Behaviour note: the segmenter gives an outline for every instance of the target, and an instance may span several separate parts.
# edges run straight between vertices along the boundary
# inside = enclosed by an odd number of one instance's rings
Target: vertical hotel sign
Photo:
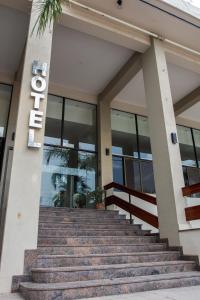
[[[28,143],[28,147],[31,148],[39,148],[41,147],[41,143],[35,141],[35,132],[38,130],[42,129],[42,125],[44,112],[42,111],[41,110],[41,106],[40,108],[41,101],[45,99],[45,93],[47,86],[46,78],[47,76],[47,67],[48,69],[47,63],[43,63],[38,61],[33,61],[32,68],[31,90],[31,96],[34,100],[33,105],[33,109],[31,109],[29,119],[29,124]]]

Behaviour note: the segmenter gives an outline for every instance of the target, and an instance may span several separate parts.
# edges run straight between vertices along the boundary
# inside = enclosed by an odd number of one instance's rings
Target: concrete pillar
[[[184,185],[183,173],[180,155],[179,144],[173,144],[171,140],[171,133],[177,133],[175,118],[169,80],[166,59],[161,40],[152,39],[152,45],[143,56],[143,67],[144,81],[148,111],[151,143],[153,158],[154,171],[158,209],[160,233],[161,238],[169,238],[169,245],[180,246],[179,229],[187,225],[185,218],[184,207],[184,200],[181,189]]]
[[[34,75],[32,73],[32,64],[35,59],[48,64],[48,71],[45,79],[47,84],[45,91],[43,92],[45,99],[41,100],[39,111],[43,111],[42,129],[35,129],[36,140],[43,145],[45,117],[46,109],[48,85],[48,80],[52,40],[52,31],[48,28],[40,39],[35,33],[31,34],[34,25],[36,21],[38,11],[33,5],[38,1],[34,0],[32,9],[25,53],[18,107],[16,127],[12,166],[10,180],[10,185],[7,200],[7,206],[4,231],[3,242],[0,265],[0,292],[9,292],[11,288],[12,276],[23,274],[24,260],[24,250],[29,249],[35,249],[37,246],[37,238],[40,200],[40,191],[43,151],[42,147],[37,149],[27,147],[28,143],[29,120],[30,112],[33,108],[34,103],[34,99],[31,95],[31,80]]]
[[[98,142],[99,172],[99,183],[102,187],[107,184],[113,181],[112,159],[112,142],[111,121],[111,109],[109,101],[103,101],[103,100],[98,102]]]

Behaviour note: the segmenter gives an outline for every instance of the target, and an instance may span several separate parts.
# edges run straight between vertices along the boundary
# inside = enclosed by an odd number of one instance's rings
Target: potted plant
[[[88,193],[88,198],[93,200],[95,201],[96,209],[105,209],[105,205],[103,197],[104,193],[104,191],[101,187],[97,186],[97,188],[93,191]]]

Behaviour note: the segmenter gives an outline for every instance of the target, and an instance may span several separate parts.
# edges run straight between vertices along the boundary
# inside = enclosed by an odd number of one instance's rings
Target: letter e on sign
[[[42,126],[42,120],[43,112],[39,111],[31,110],[30,114],[29,125],[31,127],[36,128],[40,128],[41,130]]]

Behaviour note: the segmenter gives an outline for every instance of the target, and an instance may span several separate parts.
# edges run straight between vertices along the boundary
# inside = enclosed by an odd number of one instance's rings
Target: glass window
[[[83,150],[92,151],[96,151],[96,106],[91,104],[83,103],[77,101],[66,99],[65,102],[64,123],[63,142],[63,146]]]
[[[51,95],[48,95],[47,108],[46,116],[45,135],[45,144],[56,145],[61,145],[61,133],[62,115],[63,99],[64,98]]]
[[[195,145],[197,157],[199,168],[200,166],[200,130],[194,129],[193,128],[193,133],[194,137]]]
[[[140,165],[141,165],[141,172],[142,190],[145,194],[146,193],[154,194],[155,192],[154,174],[153,169],[153,164],[152,162],[148,162],[142,161]]]
[[[140,191],[141,191],[141,187],[140,170],[140,165],[139,161],[131,158],[125,158],[125,173],[126,183],[127,187],[128,187],[135,190]]]
[[[1,170],[2,166],[3,158],[4,151],[5,141],[7,126],[9,111],[11,96],[12,91],[12,87],[8,85],[2,84],[0,84],[0,177],[1,175]]]
[[[10,103],[12,88],[11,86],[3,84],[0,84],[0,138],[4,138],[6,134],[6,131],[8,118]]]
[[[135,115],[130,113],[123,112],[116,110],[112,110],[111,115],[112,138],[112,153],[114,154],[121,155],[125,155],[132,156],[137,158],[138,156],[137,145],[136,126],[135,119]]]
[[[195,167],[197,166],[196,161],[193,142],[192,136],[191,129],[183,126],[179,126],[178,124],[177,129],[179,141],[180,151],[181,155],[182,163],[184,166],[190,166]]]
[[[115,156],[113,156],[113,181],[122,185],[124,185],[124,180],[123,163],[123,158]]]
[[[83,151],[78,151],[71,149],[67,149],[55,147],[49,147],[45,146],[44,152],[41,197],[41,206],[70,207],[74,208],[79,207],[93,207],[96,203],[92,203],[87,200],[87,193],[95,190],[96,184],[96,170],[97,162],[95,153],[87,153]]]
[[[152,156],[150,140],[149,127],[148,123],[148,119],[147,117],[137,116],[138,129],[139,141],[139,145],[140,157],[141,159],[152,160]]]

